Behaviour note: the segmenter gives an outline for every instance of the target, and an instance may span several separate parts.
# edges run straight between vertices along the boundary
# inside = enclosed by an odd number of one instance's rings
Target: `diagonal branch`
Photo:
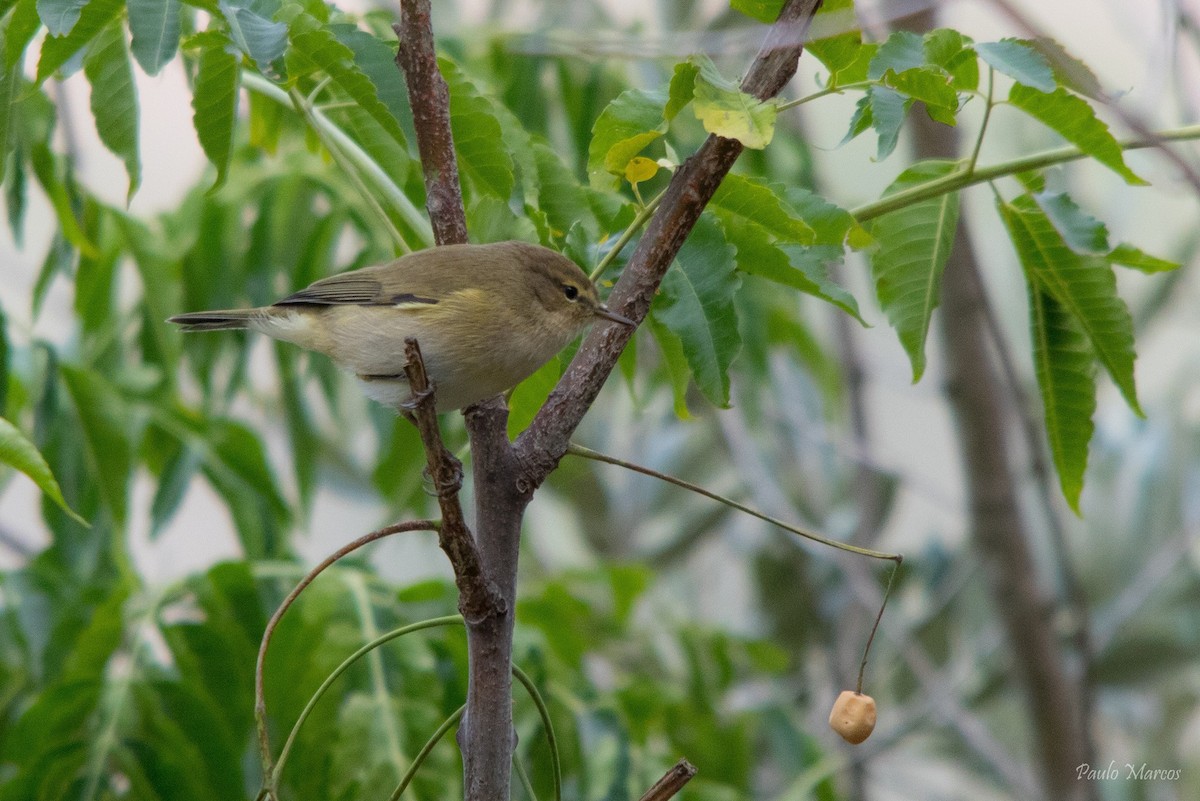
[[[434,51],[430,4],[429,0],[401,0],[401,22],[392,26],[400,42],[396,62],[405,74],[426,188],[426,205],[438,245],[459,244],[468,242],[467,228],[450,122],[448,87],[438,68],[436,55]]]
[[[675,796],[697,773],[697,768],[685,759],[681,759],[670,769],[641,797],[640,801],[667,801]]]
[[[458,496],[463,477],[462,464],[446,448],[441,436],[434,404],[435,389],[429,382],[417,340],[409,336],[405,341],[406,371],[413,396],[410,418],[417,427],[427,456],[428,470],[442,513],[442,523],[438,530],[439,544],[451,562],[459,592],[459,610],[468,622],[477,622],[506,611],[507,605],[494,583],[488,579],[476,543],[465,520]]]
[[[723,179],[743,150],[741,142],[712,135],[676,172],[664,194],[659,207],[611,295],[609,307],[639,324],[647,316],[651,301],[671,263]],[[592,331],[582,344],[574,360],[527,431],[516,442],[517,455],[523,466],[522,490],[529,491],[541,485],[567,449],[569,439],[593,401],[636,329],[623,326],[604,326]],[[774,97],[795,74],[805,34],[822,0],[787,0],[742,83],[742,90],[764,100]]]

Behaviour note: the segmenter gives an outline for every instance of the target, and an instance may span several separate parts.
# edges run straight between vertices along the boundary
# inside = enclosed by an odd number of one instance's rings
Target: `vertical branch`
[[[404,73],[408,89],[427,194],[426,205],[438,245],[459,244],[468,242],[467,229],[450,122],[448,87],[438,68],[433,42],[430,0],[401,0],[401,22],[392,26],[400,41],[396,61]]]
[[[482,615],[468,614],[466,589],[460,581],[460,602],[467,624],[469,674],[467,700],[457,737],[463,756],[466,801],[504,801],[510,794],[513,742],[511,682],[511,655],[520,528],[529,494],[517,490],[517,466],[506,434],[507,410],[502,401],[492,399],[475,405],[465,415],[472,448],[477,536],[472,539],[459,510],[461,530],[467,534],[454,545],[475,556],[473,563],[486,590]],[[450,123],[448,88],[439,71],[434,50],[429,0],[401,0],[402,20],[394,28],[400,40],[397,62],[405,74],[425,179],[428,210],[438,244],[466,243],[467,230]],[[436,430],[436,420],[431,409],[428,413]]]
[[[428,472],[433,483],[442,514],[442,522],[438,530],[440,546],[446,554],[454,570],[459,596],[459,608],[468,626],[507,611],[507,604],[487,575],[481,555],[464,517],[458,498],[463,476],[461,463],[448,451],[441,437],[434,405],[434,389],[429,383],[417,339],[409,337],[405,340],[406,371],[414,399],[411,418],[418,429],[427,456]]]

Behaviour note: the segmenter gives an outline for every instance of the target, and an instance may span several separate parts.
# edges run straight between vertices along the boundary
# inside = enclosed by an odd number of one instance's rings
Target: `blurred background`
[[[866,547],[905,553],[905,563],[875,643],[864,686],[880,703],[878,731],[864,746],[846,747],[826,725],[829,704],[854,682],[888,566],[826,549],[642,475],[568,457],[530,507],[525,529],[517,657],[547,685],[568,753],[571,798],[626,798],[682,755],[700,767],[691,798],[856,799],[1052,798],[1027,652],[1014,647],[997,561],[975,516],[988,513],[970,480],[964,441],[1001,443],[1024,547],[1059,675],[1086,716],[1087,764],[1116,775],[1074,779],[1080,799],[1200,798],[1200,311],[1198,199],[1177,165],[1152,148],[1126,156],[1151,186],[1135,189],[1093,162],[1053,169],[1051,174],[1113,237],[1184,265],[1170,274],[1118,276],[1137,328],[1137,378],[1144,419],[1102,378],[1080,517],[1063,503],[1048,459],[1032,365],[1022,272],[984,185],[963,192],[963,219],[994,325],[984,348],[999,375],[995,440],[968,439],[946,384],[956,373],[942,335],[929,338],[929,366],[920,382],[873,297],[866,260],[852,253],[836,277],[857,297],[869,328],[810,298],[773,299],[765,286],[742,287],[743,339],[729,409],[716,409],[694,389],[679,399],[653,339],[643,330],[623,375],[614,375],[575,440],[588,447],[683,477],[775,516]],[[131,570],[171,621],[217,618],[211,597],[231,595],[220,565],[250,565],[266,611],[287,577],[358,535],[399,518],[428,513],[416,439],[324,365],[253,337],[190,343],[160,330],[187,365],[172,382],[172,420],[130,412],[138,429],[190,430],[219,454],[143,441],[144,465],[132,468],[125,531]],[[274,154],[239,155],[225,188],[206,195],[213,176],[192,130],[188,71],[178,58],[152,78],[138,71],[143,182],[126,211],[155,230],[155,258],[186,272],[199,261],[237,302],[280,295],[297,277],[347,269],[386,256],[333,200],[342,186],[290,117]],[[434,30],[477,86],[502,102],[581,176],[591,122],[622,88],[660,86],[674,62],[704,50],[731,76],[751,60],[764,29],[715,1],[497,2],[436,2]],[[865,36],[879,40],[899,27],[950,26],[980,42],[1045,34],[1089,66],[1118,109],[1098,108],[1120,136],[1195,123],[1200,115],[1200,3],[1190,0],[879,2],[857,4]],[[121,321],[190,309],[191,289],[159,296],[133,258],[115,258],[109,299],[84,298],[70,258],[48,270],[62,239],[51,200],[31,185],[20,240],[0,226],[11,390],[31,417],[44,399],[48,360],[85,361],[109,346],[96,335],[123,336]],[[454,609],[449,568],[432,535],[410,533],[373,546],[368,559],[315,593],[302,624],[281,634],[281,660],[301,659],[306,641],[352,649],[369,629]],[[747,154],[745,170],[813,190],[848,210],[875,199],[929,144],[907,126],[892,157],[878,162],[872,134],[841,144],[857,95],[830,96],[780,115],[780,134],[767,152]],[[11,616],[20,602],[57,603],[28,571],[57,536],[55,514],[28,480],[6,473],[0,486],[0,598]],[[45,85],[58,110],[56,146],[73,159],[73,179],[106,205],[125,208],[125,166],[100,145],[88,112],[89,86],[81,73]],[[405,709],[405,697],[461,668],[461,645],[450,636],[385,657],[406,760],[440,717]],[[364,770],[386,770],[396,753],[378,753],[374,714],[354,706],[381,688],[363,673],[323,724],[341,727],[330,773],[353,762],[352,732],[369,742]],[[981,165],[1057,146],[1051,131],[1000,106],[982,143]],[[132,399],[157,393],[162,365],[127,359],[110,378]],[[69,499],[106,480],[84,463],[60,476]],[[795,98],[819,90],[823,67],[807,56],[788,91]],[[530,709],[521,712],[537,787],[547,782]],[[68,446],[71,427],[38,417],[48,455]],[[276,680],[299,685],[345,655],[332,653]],[[392,11],[368,3],[344,3],[379,27]],[[961,114],[959,154],[974,141],[980,117]],[[1126,765],[1179,772],[1174,779],[1130,779]],[[443,421],[453,443],[465,441],[457,414]],[[434,781],[415,790],[433,799],[451,791]],[[1196,145],[1171,145],[1194,168]],[[293,759],[320,760],[315,741]],[[90,606],[74,597],[77,629]],[[87,308],[109,302],[101,323]]]

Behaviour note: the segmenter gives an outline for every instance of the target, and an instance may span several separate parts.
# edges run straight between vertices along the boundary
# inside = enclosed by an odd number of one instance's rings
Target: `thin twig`
[[[866,643],[857,679],[856,692],[862,694],[863,681],[870,650],[892,590],[893,584],[902,564],[902,556],[896,560],[890,575],[877,615]]]
[[[672,484],[688,490],[772,524],[806,539],[840,550],[872,558],[894,561],[898,563],[903,560],[901,555],[872,550],[833,540],[797,527],[680,478],[592,450],[572,442],[567,447],[567,454],[574,455],[622,467]]]
[[[265,777],[273,774],[273,764],[267,727],[267,713],[264,688],[264,670],[266,654],[273,635],[283,616],[305,588],[309,586],[316,577],[335,562],[365,545],[396,533],[439,529],[439,522],[430,520],[416,520],[389,525],[363,536],[340,548],[307,573],[285,598],[267,623],[260,643],[255,670],[255,718],[261,757],[263,762]]]
[[[466,709],[465,704],[446,719],[433,734],[414,758],[412,764],[391,796],[388,801],[397,801],[414,777],[421,766],[432,750],[445,735],[461,718]]]
[[[1064,163],[1086,159],[1091,155],[1075,146],[1064,146],[968,171],[964,168],[938,178],[904,189],[850,210],[856,221],[863,223],[918,202],[1026,171],[1038,170]],[[1200,125],[1192,125],[1153,133],[1153,138],[1138,138],[1118,140],[1118,144],[1123,151],[1161,147],[1164,142],[1200,140]]]
[[[667,801],[676,795],[697,773],[698,769],[685,759],[681,759],[670,769],[641,797],[638,801]]]
[[[273,792],[286,764],[292,748],[301,729],[311,714],[316,705],[336,680],[358,660],[384,644],[405,635],[429,628],[453,625],[461,625],[463,621],[461,615],[450,615],[421,621],[393,630],[377,637],[362,646],[342,661],[326,678],[310,698],[294,724],[282,749],[279,758],[271,772],[267,777],[267,784]]]
[[[462,464],[447,449],[441,436],[435,409],[435,387],[429,382],[417,339],[410,337],[405,340],[406,371],[413,399],[408,415],[417,427],[427,455],[428,470],[442,513],[442,522],[438,529],[439,543],[452,564],[459,593],[459,608],[466,620],[473,623],[493,615],[503,613],[507,606],[495,585],[486,576],[478,548],[464,517],[458,494],[463,479]]]
[[[396,62],[403,72],[408,90],[427,195],[426,206],[438,245],[467,243],[468,234],[450,122],[448,87],[438,68],[436,55],[434,51],[430,5],[429,0],[401,0],[401,22],[392,26],[399,40]]]

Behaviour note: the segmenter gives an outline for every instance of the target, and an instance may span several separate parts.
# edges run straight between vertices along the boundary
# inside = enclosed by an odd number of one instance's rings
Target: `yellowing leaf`
[[[704,57],[695,57],[694,61],[700,68],[695,80],[693,107],[695,115],[707,132],[738,141],[749,149],[764,149],[773,137],[777,110],[775,102],[760,100],[751,95],[741,91],[737,85],[721,76],[710,60]]]
[[[624,172],[626,180],[632,184],[636,184],[651,178],[658,172],[659,166],[656,161],[642,156],[637,156],[630,160],[626,166]]]

